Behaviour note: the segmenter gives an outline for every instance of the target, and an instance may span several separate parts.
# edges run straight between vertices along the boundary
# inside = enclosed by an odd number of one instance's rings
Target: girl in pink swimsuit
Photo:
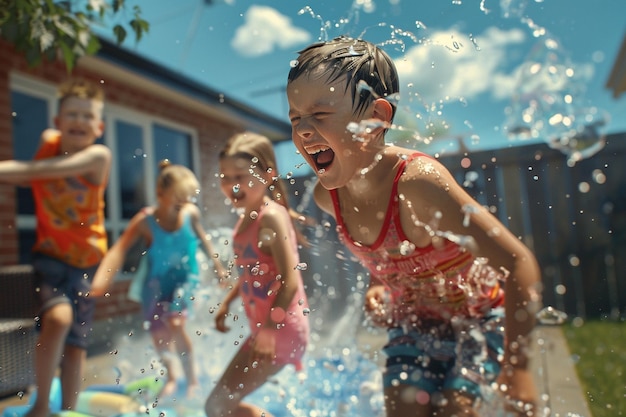
[[[233,245],[238,276],[237,280],[221,304],[216,314],[216,326],[219,331],[227,332],[226,321],[231,303],[241,297],[250,326],[250,335],[229,364],[207,400],[205,408],[208,416],[260,416],[271,417],[270,413],[257,406],[243,402],[243,398],[258,388],[287,364],[292,364],[298,369],[302,369],[301,360],[306,350],[309,334],[308,303],[303,284],[297,245],[299,234],[292,221],[296,214],[288,207],[285,190],[280,181],[272,145],[266,137],[248,132],[232,137],[220,155],[221,188],[223,193],[242,214],[234,228]]]

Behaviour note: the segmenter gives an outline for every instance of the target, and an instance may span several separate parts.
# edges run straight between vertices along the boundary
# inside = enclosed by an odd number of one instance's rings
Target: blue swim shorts
[[[66,344],[84,349],[88,348],[88,336],[91,330],[95,305],[95,298],[86,296],[91,288],[91,283],[98,265],[87,268],[79,268],[71,266],[60,260],[36,253],[33,264],[36,278],[36,286],[39,290],[38,295],[41,303],[39,314],[43,315],[49,308],[62,303],[69,303],[73,309],[73,322],[66,339]],[[42,320],[38,320],[38,326],[41,326]]]
[[[386,367],[383,376],[384,386],[410,385],[431,394],[445,390],[463,391],[477,398],[481,397],[481,387],[494,381],[500,372],[500,363],[504,353],[504,308],[496,308],[486,317],[481,319],[467,318],[456,320],[454,325],[446,323],[435,326],[405,329],[401,327],[395,327],[388,330],[389,341],[382,350],[387,355]]]

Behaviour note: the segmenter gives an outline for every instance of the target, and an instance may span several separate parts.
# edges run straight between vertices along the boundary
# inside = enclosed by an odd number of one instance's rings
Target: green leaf
[[[25,58],[30,67],[34,67],[40,64],[41,62],[41,54],[39,48],[35,46],[36,47],[32,47],[25,49],[23,49]]]
[[[62,53],[65,64],[68,72],[71,72],[74,66],[76,58],[72,48],[64,42],[60,42],[59,47]]]
[[[148,32],[149,28],[149,24],[147,21],[139,19],[134,19],[129,22],[129,23],[135,34],[135,39],[137,43],[141,40],[143,33]]]
[[[116,13],[121,9],[125,7],[124,0],[114,0],[112,3],[112,8],[114,13]]]
[[[89,2],[81,0],[0,0],[0,37],[12,43],[17,50],[23,53],[29,65],[39,65],[43,58],[57,59],[59,50],[69,72],[74,67],[77,59],[84,54],[95,54],[101,46],[97,37],[93,36],[92,27],[103,23],[108,14],[122,13],[129,3],[124,0],[108,0],[96,11]],[[149,29],[149,23],[141,17],[141,9],[137,6],[133,6],[133,19],[123,24],[117,24],[111,29],[118,45],[126,40],[128,29],[133,31],[137,43]]]
[[[113,29],[113,32],[115,36],[116,40],[118,44],[122,43],[126,38],[127,34],[127,32],[125,28],[119,24],[116,24]]]
[[[85,53],[88,55],[93,55],[100,49],[101,45],[97,37],[95,36],[91,36],[87,45],[85,49]]]

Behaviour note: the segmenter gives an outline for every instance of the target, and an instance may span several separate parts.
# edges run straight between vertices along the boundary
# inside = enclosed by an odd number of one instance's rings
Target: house
[[[222,198],[214,198],[219,194],[217,176],[217,154],[226,140],[234,133],[245,130],[257,131],[276,141],[288,139],[291,133],[290,124],[231,99],[227,95],[184,77],[160,65],[125,50],[101,38],[102,49],[96,55],[81,58],[72,75],[89,79],[103,84],[106,95],[104,115],[106,127],[101,141],[111,148],[114,156],[112,171],[106,194],[106,225],[111,243],[123,232],[129,219],[142,207],[155,201],[155,180],[158,162],[164,158],[190,167],[200,179],[203,188],[199,205],[204,213],[205,226],[209,229],[224,224],[232,224],[231,215]],[[46,62],[32,69],[10,43],[0,39],[0,128],[0,159],[31,159],[38,145],[41,130],[52,125],[52,119],[56,112],[56,87],[70,76],[62,62]],[[35,238],[35,219],[30,189],[0,183],[0,266],[29,262],[31,248]],[[137,306],[124,298],[127,282],[116,282],[111,296],[100,302],[96,319],[137,310]]]

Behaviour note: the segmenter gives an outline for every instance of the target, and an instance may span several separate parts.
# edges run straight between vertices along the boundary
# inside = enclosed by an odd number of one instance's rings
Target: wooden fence
[[[578,162],[573,166],[568,166],[566,156],[541,144],[446,157],[440,159],[454,174],[459,182],[472,184],[467,189],[480,203],[492,207],[499,218],[534,251],[542,269],[544,305],[550,305],[571,315],[583,317],[607,316],[617,318],[626,312],[626,134],[608,135],[605,148],[592,157]],[[468,157],[472,165],[466,169],[461,167],[461,159]]]

